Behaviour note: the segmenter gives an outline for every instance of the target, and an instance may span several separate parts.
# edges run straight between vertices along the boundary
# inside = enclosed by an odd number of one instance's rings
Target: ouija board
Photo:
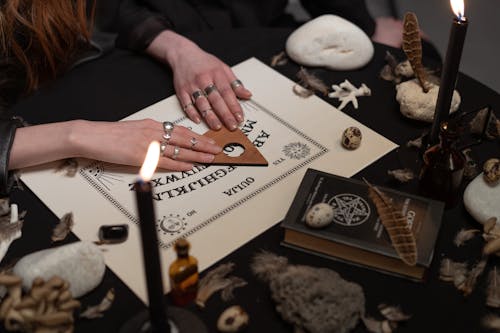
[[[165,287],[169,289],[166,269],[174,257],[172,245],[178,237],[187,237],[192,244],[192,254],[198,258],[202,270],[280,221],[286,213],[304,173],[309,167],[348,177],[393,149],[396,145],[315,96],[305,99],[295,96],[292,91],[293,82],[255,59],[250,59],[232,68],[236,74],[253,93],[252,100],[240,102],[246,117],[240,128],[268,162],[268,166],[198,165],[188,172],[165,172],[158,169],[152,180]],[[93,161],[79,160],[80,169],[75,177],[68,177],[60,173],[55,173],[56,163],[23,171],[22,180],[59,217],[71,210],[75,218],[74,233],[82,240],[96,240],[99,225],[126,223],[130,225],[130,236],[126,243],[108,246],[104,253],[107,265],[142,299],[147,301],[143,275],[138,223],[133,185],[139,169]],[[201,134],[209,129],[203,124],[195,124],[184,115],[174,95],[125,119],[151,118],[161,121],[169,120]],[[362,146],[353,152],[341,148],[340,140],[343,130],[350,126],[359,126],[364,136]],[[230,146],[225,149],[228,155],[234,153]]]

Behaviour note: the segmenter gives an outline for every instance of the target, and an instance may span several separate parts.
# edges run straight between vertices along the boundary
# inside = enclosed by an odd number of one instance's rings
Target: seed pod
[[[41,315],[36,318],[35,317],[35,322],[42,325],[52,327],[62,325],[72,324],[74,321],[72,315],[66,312],[57,312],[49,314]]]

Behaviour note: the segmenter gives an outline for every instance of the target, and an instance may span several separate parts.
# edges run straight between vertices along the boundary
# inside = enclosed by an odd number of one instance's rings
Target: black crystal
[[[119,225],[102,225],[99,229],[99,234],[98,234],[100,242],[104,244],[114,244],[121,243],[127,240],[128,236],[128,224],[121,224]]]

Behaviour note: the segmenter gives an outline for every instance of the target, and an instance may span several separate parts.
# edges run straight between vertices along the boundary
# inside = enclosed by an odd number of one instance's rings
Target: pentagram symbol
[[[330,199],[328,203],[334,208],[334,222],[346,226],[356,226],[361,224],[365,222],[369,217],[371,212],[370,207],[366,201],[362,198],[353,194],[346,193],[342,194],[339,194]]]
[[[163,218],[158,221],[159,223],[159,227],[160,231],[162,231],[164,235],[169,234],[172,236],[178,234],[179,234],[184,230],[186,229],[187,223],[185,222],[185,218],[184,218],[177,214],[178,215],[169,214],[169,216],[163,216]]]
[[[288,158],[295,159],[301,159],[309,155],[310,154],[310,150],[309,146],[303,143],[297,142],[293,143],[290,143],[284,146],[282,150],[282,151]]]

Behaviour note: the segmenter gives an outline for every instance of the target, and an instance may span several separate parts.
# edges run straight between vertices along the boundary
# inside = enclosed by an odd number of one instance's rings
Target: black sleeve
[[[127,48],[138,51],[143,51],[153,40],[161,32],[172,27],[172,25],[167,18],[157,12],[152,11],[144,2],[139,0],[122,0],[119,11],[119,34],[116,43],[117,47]]]
[[[375,22],[368,11],[364,0],[301,0],[302,5],[309,13],[313,18],[325,14],[334,14],[342,17],[350,21],[360,27],[368,36],[372,36],[375,31]]]
[[[0,118],[0,197],[7,197],[14,182],[13,172],[9,172],[8,168],[11,148],[13,143],[17,127],[22,127],[22,121],[17,118],[5,119],[7,118]]]

